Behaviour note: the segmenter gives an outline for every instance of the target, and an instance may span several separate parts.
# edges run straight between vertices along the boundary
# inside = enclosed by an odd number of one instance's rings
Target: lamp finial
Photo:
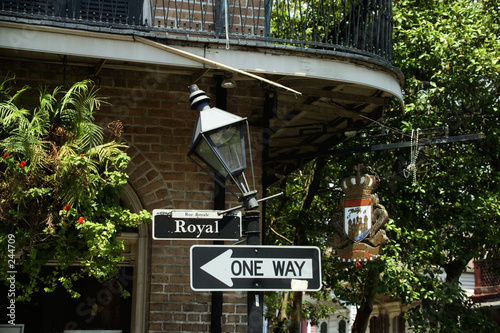
[[[188,87],[190,94],[189,99],[191,103],[191,109],[199,111],[203,110],[204,108],[208,106],[208,101],[209,103],[210,99],[203,90],[200,90],[196,84],[193,84]]]

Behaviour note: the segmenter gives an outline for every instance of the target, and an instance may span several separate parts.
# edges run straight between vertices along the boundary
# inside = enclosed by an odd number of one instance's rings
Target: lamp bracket
[[[272,199],[278,197],[284,194],[285,193],[281,192],[264,198],[258,200],[257,202],[260,202],[258,203]]]
[[[226,210],[217,212],[218,215],[223,215],[236,210],[240,209],[245,208],[245,205],[241,205],[239,206],[230,208]],[[283,192],[281,192],[276,194],[257,200],[258,203],[266,201],[280,196],[283,195]]]

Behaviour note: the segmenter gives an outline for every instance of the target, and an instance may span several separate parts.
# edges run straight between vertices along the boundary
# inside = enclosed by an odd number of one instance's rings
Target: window
[[[346,333],[346,321],[342,319],[339,323],[339,333]]]
[[[400,315],[393,318],[392,323],[392,333],[405,333],[405,321],[402,313]]]
[[[60,286],[52,293],[45,293],[43,290],[34,294],[30,302],[16,302],[16,324],[25,324],[24,331],[41,333],[60,332],[71,330],[115,330],[125,333],[135,333],[147,331],[146,323],[147,317],[147,269],[149,261],[148,256],[148,226],[140,225],[139,229],[124,233],[119,237],[125,241],[124,261],[120,263],[118,273],[113,280],[104,283],[100,283],[91,277],[80,280],[74,285],[74,289],[82,295],[77,299],[72,298],[66,290]],[[129,205],[131,210],[137,212],[142,209],[140,201],[131,187],[127,186],[122,193],[122,202]],[[127,298],[122,297],[118,282],[132,296]],[[3,296],[0,300],[0,307],[7,308],[9,299]],[[52,266],[44,266],[41,274],[51,274]],[[7,286],[0,284],[0,293],[7,295]],[[15,276],[20,282],[27,277],[19,273]],[[75,265],[74,270],[78,269]]]
[[[131,24],[140,25],[142,20],[142,1],[132,0],[73,0],[77,3],[81,1],[80,6],[83,20],[103,22],[107,22],[125,24]]]
[[[328,329],[327,328],[327,324],[328,323],[324,322],[320,325],[320,333],[327,333]]]
[[[132,298],[122,298],[118,280],[122,283],[125,290],[133,294],[133,269],[129,267],[122,267],[114,280],[106,283],[100,283],[91,278],[80,279],[73,289],[81,294],[81,298],[72,298],[62,286],[58,286],[54,292],[46,293],[42,290],[33,294],[30,302],[16,302],[16,323],[25,324],[25,332],[38,332],[42,333],[59,332],[70,329],[119,329],[126,333],[130,333],[131,304]],[[51,274],[52,267],[46,266],[42,268],[41,274]],[[27,279],[25,275],[18,273],[15,277],[20,281]],[[0,304],[5,308],[7,299],[2,297]],[[2,289],[6,287],[2,283]],[[6,295],[6,290],[2,292]]]
[[[116,24],[130,24],[139,25],[144,24],[142,12],[143,10],[143,0],[68,0],[64,1],[56,0],[4,0],[0,6],[0,10],[9,11],[25,14],[31,16],[36,16],[40,15],[60,18],[65,20],[72,19],[95,23]]]
[[[380,315],[377,317],[373,317],[370,319],[370,323],[369,328],[370,328],[369,332],[372,333],[389,333],[389,323],[388,316],[386,315]]]

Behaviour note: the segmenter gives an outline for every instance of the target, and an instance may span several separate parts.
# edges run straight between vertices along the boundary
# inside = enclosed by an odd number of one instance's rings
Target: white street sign
[[[317,247],[261,246],[232,246],[196,245],[191,248],[191,285],[193,290],[317,290],[321,289],[321,277],[320,252]]]

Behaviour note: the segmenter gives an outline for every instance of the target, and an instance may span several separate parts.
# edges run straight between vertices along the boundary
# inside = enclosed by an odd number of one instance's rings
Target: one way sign
[[[227,246],[205,245],[193,245],[191,249],[191,289],[205,291],[228,290],[282,290],[305,291],[316,291],[321,289],[321,264],[320,251],[318,247],[288,246]]]

